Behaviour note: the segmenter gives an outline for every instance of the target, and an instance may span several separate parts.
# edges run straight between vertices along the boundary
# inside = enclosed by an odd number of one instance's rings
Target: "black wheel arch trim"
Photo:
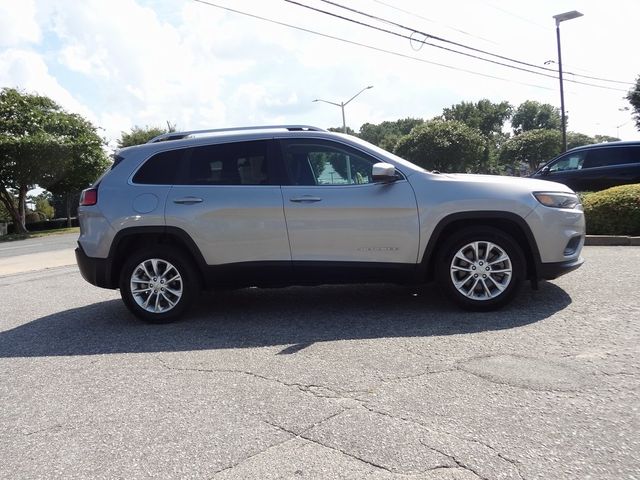
[[[534,280],[538,278],[540,270],[541,259],[535,238],[529,226],[524,219],[524,218],[512,212],[502,211],[490,211],[473,211],[453,213],[440,220],[434,229],[425,248],[419,265],[423,276],[428,276],[431,268],[435,253],[440,245],[440,238],[446,228],[455,222],[462,221],[494,220],[511,222],[516,225],[523,234],[527,242],[527,246],[532,257],[531,269],[528,273],[529,277]]]
[[[118,263],[123,263],[117,257],[118,250],[122,241],[128,238],[140,235],[153,235],[153,234],[165,236],[176,237],[186,249],[195,262],[198,270],[202,273],[206,266],[206,262],[200,250],[189,234],[180,228],[169,226],[141,226],[139,227],[129,227],[119,231],[114,237],[109,252],[108,258],[111,268],[107,280],[109,283],[117,285],[118,281],[117,273],[114,274],[113,269]]]

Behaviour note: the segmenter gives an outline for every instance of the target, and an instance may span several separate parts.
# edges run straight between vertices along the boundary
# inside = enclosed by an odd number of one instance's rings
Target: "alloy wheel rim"
[[[456,252],[450,264],[450,275],[454,286],[459,293],[468,298],[479,301],[491,300],[501,295],[508,288],[513,276],[513,269],[511,259],[503,248],[489,241],[475,241],[465,245]]]
[[[181,275],[175,266],[163,259],[153,258],[142,261],[133,271],[130,278],[130,288],[133,298],[139,307],[150,313],[164,313],[173,309],[179,302],[183,294],[184,287]]]

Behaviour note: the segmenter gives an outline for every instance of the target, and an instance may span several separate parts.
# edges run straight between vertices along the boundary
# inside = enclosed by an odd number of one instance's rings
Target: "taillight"
[[[98,196],[98,192],[97,188],[89,188],[82,191],[79,206],[92,206],[97,204]]]

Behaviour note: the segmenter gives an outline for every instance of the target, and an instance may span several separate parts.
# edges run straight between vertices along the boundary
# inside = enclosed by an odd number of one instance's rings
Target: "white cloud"
[[[64,108],[72,112],[80,114],[95,122],[96,118],[93,112],[75,98],[66,88],[62,86],[56,78],[50,74],[47,65],[42,56],[32,51],[16,49],[10,49],[0,52],[0,86],[17,88],[32,93],[48,96],[57,102]]]
[[[430,118],[454,103],[485,98],[517,104],[528,99],[559,105],[558,80],[510,70],[426,46],[415,52],[408,41],[307,10],[279,0],[218,0],[214,3],[422,59],[505,78],[491,79],[366,49],[229,12],[187,0],[157,0],[15,1],[0,0],[0,86],[17,86],[52,96],[67,108],[86,115],[104,129],[112,139],[135,124],[163,126],[167,120],[185,129],[281,122],[337,126],[343,123],[339,107],[311,102],[315,98],[342,102],[367,85],[375,86],[346,107],[347,124],[357,129],[361,124],[414,116]],[[539,64],[557,55],[552,14],[575,8],[569,0],[545,0],[517,4],[504,0],[485,2],[458,0],[437,3],[406,0],[392,3],[419,16],[405,14],[370,0],[351,0],[348,5],[448,38]],[[586,17],[563,24],[563,54],[567,67],[583,68],[609,77],[632,81],[640,71],[640,57],[622,53],[636,42],[634,19],[640,15],[640,4],[632,0],[621,0],[617,9],[625,14],[614,17],[600,1],[586,0],[579,5]],[[614,135],[630,114],[617,111],[626,104],[620,92],[607,92],[566,83],[566,97],[571,130]],[[639,137],[631,121],[619,129],[624,138]],[[322,8],[332,8],[316,0],[304,1]]]
[[[109,70],[106,61],[106,53],[103,49],[96,52],[90,52],[85,45],[79,44],[75,44],[64,47],[60,52],[59,57],[60,62],[68,68],[73,71],[81,73],[87,76],[92,76],[109,77]]]
[[[39,42],[41,38],[41,31],[35,19],[36,9],[34,0],[0,0],[0,47],[14,47]]]

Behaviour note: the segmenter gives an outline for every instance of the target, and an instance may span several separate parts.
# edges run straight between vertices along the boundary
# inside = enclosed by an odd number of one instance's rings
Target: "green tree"
[[[493,103],[487,99],[482,99],[476,103],[470,102],[461,102],[443,110],[442,118],[445,120],[456,120],[464,123],[469,127],[477,129],[486,137],[491,137],[493,134],[502,132],[502,128],[506,120],[511,116],[513,108],[508,102]]]
[[[640,131],[640,76],[638,76],[635,86],[628,92],[626,98],[631,105],[633,113],[633,117],[637,127]]]
[[[50,219],[54,217],[55,211],[54,207],[50,204],[51,198],[51,193],[44,192],[36,196],[30,196],[29,200],[34,206],[33,210],[41,217],[45,219]]]
[[[515,111],[511,119],[511,124],[513,129],[516,134],[532,130],[543,129],[560,129],[561,125],[561,118],[559,109],[549,104],[542,104],[536,101],[527,100],[520,105]]]
[[[413,128],[424,123],[423,119],[407,117],[408,118],[401,119],[394,121],[385,121],[379,124],[366,123],[361,126],[358,136],[364,140],[388,151],[393,151],[399,139],[404,136],[410,133]]]
[[[55,177],[64,175],[72,158],[72,152],[78,141],[77,120],[81,117],[65,112],[61,107],[48,97],[24,93],[12,88],[4,88],[0,93],[0,200],[11,216],[18,233],[26,232],[25,223],[25,201],[28,190],[37,184],[43,183]]]
[[[395,150],[396,154],[416,164],[428,169],[446,172],[477,172],[480,166],[485,145],[485,140],[479,131],[470,127],[459,121],[447,121],[434,119],[416,127],[407,135],[403,136],[397,143]]]
[[[567,148],[570,149],[580,146],[592,144],[597,143],[595,139],[585,134],[574,132],[567,132]]]
[[[620,138],[615,137],[613,136],[596,134],[594,137],[594,142],[597,143],[605,143],[609,142],[620,141]]]
[[[501,169],[497,163],[498,157],[497,153],[500,144],[504,142],[505,136],[502,130],[505,122],[512,114],[513,108],[510,103],[505,101],[498,103],[494,103],[487,99],[483,99],[475,103],[471,102],[461,102],[443,110],[442,118],[446,120],[456,120],[464,123],[470,127],[479,130],[485,138],[485,146],[482,158],[482,162],[479,169],[479,173],[495,173]]]
[[[0,202],[0,222],[3,222],[8,221],[12,218],[11,215],[3,202]],[[15,201],[15,196],[14,198],[14,207],[17,211],[17,204]]]
[[[176,126],[168,122],[167,123],[167,129],[159,127],[151,127],[147,126],[143,127],[137,126],[132,127],[130,132],[121,132],[121,137],[117,142],[118,149],[146,143],[153,138],[159,135],[176,131]]]
[[[561,152],[562,146],[561,134],[559,130],[539,129],[526,131],[507,140],[502,147],[500,154],[501,161],[511,165],[515,168],[519,167],[519,163],[525,163],[531,172],[538,169],[540,165],[556,156]]]
[[[341,127],[329,127],[327,130],[331,132],[343,133],[343,128]],[[356,132],[350,127],[348,125],[346,128],[346,134],[354,136],[357,136]]]
[[[68,128],[73,129],[75,140],[69,151],[69,157],[63,169],[56,172],[56,175],[51,175],[41,180],[40,185],[56,196],[63,196],[65,203],[65,215],[67,219],[67,225],[71,227],[71,203],[80,191],[90,186],[100,174],[104,172],[110,163],[102,147],[104,143],[91,123],[77,115],[71,115]]]

